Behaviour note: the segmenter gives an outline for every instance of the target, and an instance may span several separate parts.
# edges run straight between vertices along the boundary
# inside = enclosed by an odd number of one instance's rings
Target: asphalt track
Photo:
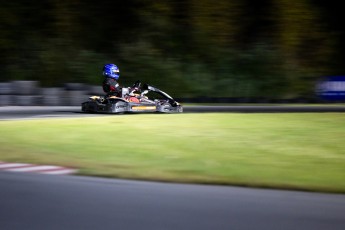
[[[294,230],[343,230],[345,225],[345,195],[327,194],[287,191],[242,188],[227,186],[214,186],[145,182],[75,176],[59,176],[0,172],[0,230],[37,230],[44,229],[57,230],[120,229],[131,230],[138,229],[142,230],[199,229],[217,229]],[[38,119],[54,117],[107,116],[109,115],[85,114],[80,112],[80,107],[0,107],[0,119],[4,120],[13,119]],[[210,106],[192,107],[185,107],[185,112],[296,112],[297,108],[301,112],[344,112],[345,108],[341,106],[314,106],[307,108],[299,106],[290,107],[284,106],[269,106],[257,108],[257,106]]]
[[[215,105],[211,106],[184,106],[184,113],[203,113],[207,112],[209,113],[216,112],[249,113],[274,113],[297,112],[303,112],[307,113],[312,112],[345,112],[345,105],[244,105],[222,106],[218,106]],[[81,112],[80,106],[12,106],[7,107],[0,107],[0,120],[15,119],[49,118],[50,117],[74,117],[97,116],[104,116],[115,115],[113,114],[89,114]]]
[[[38,230],[42,229],[57,230],[96,230],[106,230],[111,229],[132,230],[136,229],[145,230],[214,230],[244,229],[269,230],[343,230],[345,225],[345,196],[302,192],[240,188],[228,186],[214,186],[158,183],[71,176],[38,175],[18,173],[0,172],[0,225],[2,230]]]

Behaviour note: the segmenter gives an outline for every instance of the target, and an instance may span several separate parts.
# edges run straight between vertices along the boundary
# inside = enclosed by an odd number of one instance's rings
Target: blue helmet
[[[103,68],[103,76],[113,78],[117,80],[119,79],[120,73],[119,68],[114,64],[106,64]]]

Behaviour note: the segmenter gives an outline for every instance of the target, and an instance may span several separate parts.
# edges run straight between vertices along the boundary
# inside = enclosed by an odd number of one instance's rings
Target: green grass
[[[98,176],[152,180],[215,184],[225,184],[260,187],[295,189],[314,191],[345,193],[345,115],[340,113],[244,114],[225,113],[221,114],[154,114],[128,115],[65,119],[53,119],[14,121],[0,121],[0,161],[54,164],[80,168],[80,174]]]

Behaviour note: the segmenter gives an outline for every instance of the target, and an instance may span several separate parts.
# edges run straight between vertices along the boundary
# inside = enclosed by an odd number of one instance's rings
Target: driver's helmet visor
[[[111,70],[112,75],[113,74],[119,74],[119,69],[113,68]]]

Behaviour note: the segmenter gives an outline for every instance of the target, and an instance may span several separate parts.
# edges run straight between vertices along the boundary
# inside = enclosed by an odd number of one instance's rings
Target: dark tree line
[[[25,80],[39,80],[43,86],[56,86],[68,82],[81,82],[89,84],[98,84],[102,81],[101,70],[104,63],[115,63],[120,67],[122,84],[127,85],[138,79],[168,90],[177,96],[190,97],[209,95],[224,97],[258,97],[287,98],[313,95],[315,81],[321,76],[339,73],[342,69],[342,60],[339,54],[341,31],[328,23],[329,15],[319,1],[297,0],[268,0],[255,2],[236,0],[180,0],[160,1],[138,0],[115,1],[67,0],[38,0],[24,4],[20,1],[1,1],[0,8],[0,51],[1,81],[20,79]]]

